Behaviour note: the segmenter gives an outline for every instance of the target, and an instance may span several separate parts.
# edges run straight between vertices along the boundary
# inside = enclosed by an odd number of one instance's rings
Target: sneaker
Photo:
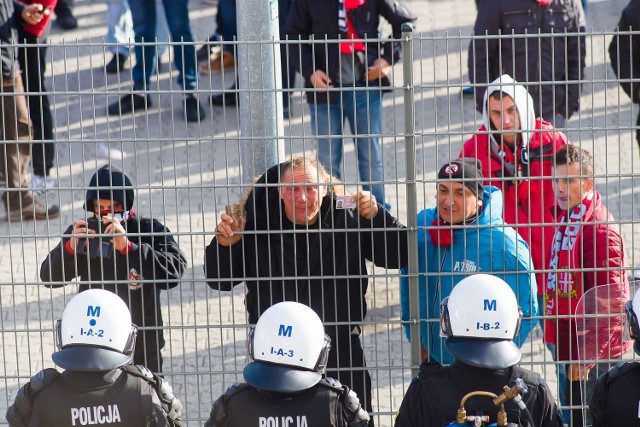
[[[133,112],[146,110],[151,105],[151,100],[148,96],[139,94],[132,94],[134,93],[125,95],[119,100],[108,106],[108,115],[119,115],[131,113]]]
[[[238,94],[236,90],[237,85],[234,85],[227,90],[227,91],[220,94],[214,95],[211,96],[211,101],[212,105],[217,106],[234,106],[238,104]],[[233,90],[235,92],[229,92]]]
[[[19,221],[32,219],[37,220],[54,219],[58,217],[60,213],[59,206],[55,203],[47,205],[46,197],[37,197],[34,195],[32,204],[27,205],[23,205],[21,209],[20,206],[15,206],[15,209],[7,210],[7,221]]]
[[[215,56],[210,61],[205,63],[200,66],[200,72],[204,74],[209,73],[218,73],[224,70],[229,70],[235,68],[235,57],[233,53],[223,50],[222,52]]]
[[[125,68],[128,63],[128,57],[122,54],[114,54],[111,60],[105,67],[105,71],[110,74],[114,74],[125,69]]]
[[[190,96],[185,99],[184,103],[186,115],[186,120],[190,122],[196,122],[201,120],[204,118],[205,114],[203,106],[199,103],[198,99],[194,96]]]
[[[38,197],[43,196],[46,190],[54,188],[57,186],[57,182],[53,177],[49,176],[43,176],[33,174],[31,181],[31,187],[34,197]]]

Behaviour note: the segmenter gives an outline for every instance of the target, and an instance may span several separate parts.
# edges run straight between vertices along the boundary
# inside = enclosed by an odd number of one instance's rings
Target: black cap
[[[134,193],[132,182],[124,172],[116,166],[112,164],[107,164],[96,171],[89,183],[85,201],[85,210],[93,211],[93,200],[101,199],[117,201],[121,203],[125,210],[129,210],[133,207]]]
[[[456,181],[457,180],[461,181],[466,186],[477,196],[482,196],[484,189],[483,185],[484,177],[482,170],[482,166],[481,162],[474,158],[461,158],[447,163],[441,167],[438,173],[438,178]]]

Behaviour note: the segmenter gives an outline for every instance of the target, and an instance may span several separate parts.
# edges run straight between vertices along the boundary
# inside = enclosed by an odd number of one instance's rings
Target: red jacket
[[[535,119],[535,127],[527,147],[529,160],[528,175],[526,169],[522,171],[523,177],[530,176],[528,180],[517,181],[503,177],[502,161],[491,151],[488,135],[484,125],[464,145],[459,157],[474,157],[481,161],[484,175],[487,179],[483,184],[496,186],[502,190],[504,198],[504,221],[515,228],[529,246],[535,269],[540,271],[548,267],[548,251],[554,231],[552,209],[556,204],[552,181],[554,156],[558,149],[567,143],[567,137],[560,131],[554,131],[550,123]],[[538,295],[543,295],[543,273],[537,273]],[[512,150],[505,150],[506,157],[511,162],[515,161]],[[518,147],[517,154],[519,160],[521,157],[522,145]]]
[[[580,275],[581,289],[572,288],[570,303],[565,305],[557,304],[557,316],[575,315],[575,307],[582,294],[597,286],[610,285],[603,293],[599,301],[607,301],[608,307],[597,306],[598,313],[620,313],[597,328],[597,335],[590,340],[597,349],[589,348],[588,359],[613,359],[618,358],[631,348],[631,341],[623,342],[625,304],[629,297],[629,285],[627,276],[624,270],[624,247],[618,225],[614,223],[613,217],[602,203],[599,193],[595,193],[593,202],[594,206],[591,214],[584,218],[582,228],[576,239],[571,255],[571,264],[578,266],[581,270],[575,273]],[[561,361],[572,360],[580,360],[576,335],[576,324],[571,316],[570,318],[545,319],[545,340],[556,345],[557,359]],[[558,221],[563,217],[564,211],[558,215]],[[548,252],[549,258],[551,254],[551,243]],[[542,287],[546,290],[546,281]]]

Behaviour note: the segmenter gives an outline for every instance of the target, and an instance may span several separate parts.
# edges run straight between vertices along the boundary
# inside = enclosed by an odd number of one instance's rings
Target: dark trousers
[[[19,47],[18,52],[18,58],[23,75],[25,92],[37,94],[27,96],[27,103],[33,131],[32,154],[31,152],[33,173],[42,176],[48,176],[53,166],[55,154],[53,120],[48,96],[38,94],[46,91],[44,84],[44,78],[46,62],[46,47]],[[21,43],[36,44],[39,39],[35,36],[19,30],[19,39]]]
[[[337,338],[332,344],[327,367],[327,376],[339,380],[343,385],[347,385],[357,394],[361,404],[368,412],[372,412],[372,391],[371,378],[366,366],[362,344],[360,340],[360,336],[356,334],[352,334],[347,336]],[[373,427],[373,419],[372,417],[368,427]],[[349,370],[334,371],[334,368],[345,369]]]

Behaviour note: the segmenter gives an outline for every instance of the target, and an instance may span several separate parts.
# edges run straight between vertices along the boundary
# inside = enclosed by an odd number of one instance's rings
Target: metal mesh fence
[[[0,246],[5,250],[0,265],[1,328],[2,333],[0,414],[12,403],[17,389],[39,370],[54,366],[49,356],[54,350],[53,328],[67,301],[89,282],[113,288],[146,308],[141,342],[149,346],[146,363],[159,356],[154,341],[162,330],[166,343],[162,351],[162,371],[183,403],[186,424],[199,425],[208,417],[211,404],[229,385],[242,380],[242,370],[247,361],[246,342],[250,321],[244,301],[249,285],[241,284],[221,293],[206,286],[205,258],[224,207],[238,203],[249,186],[241,177],[251,160],[243,155],[243,143],[262,151],[272,141],[280,144],[285,162],[295,156],[317,157],[316,133],[321,135],[318,106],[308,107],[305,96],[311,96],[298,75],[289,88],[276,92],[290,98],[288,118],[282,118],[281,100],[276,101],[275,118],[280,135],[240,134],[241,122],[252,122],[251,112],[265,112],[258,97],[269,91],[235,89],[236,70],[201,75],[195,89],[206,116],[198,123],[187,123],[183,89],[175,82],[179,72],[173,64],[175,49],[185,51],[189,43],[171,43],[156,65],[163,64],[146,90],[147,107],[132,114],[106,114],[108,105],[131,93],[131,68],[112,76],[103,71],[111,44],[77,41],[48,43],[46,88],[29,92],[29,103],[42,103],[38,96],[49,97],[55,133],[52,175],[57,179],[51,188],[34,192],[38,199],[61,207],[59,219],[0,222]],[[255,282],[258,278],[271,285],[302,281],[311,305],[319,305],[324,316],[344,309],[337,290],[324,302],[310,290],[317,272],[282,269],[287,259],[300,259],[299,265],[325,264],[328,252],[335,258],[325,265],[342,263],[341,250],[351,250],[360,259],[377,247],[383,253],[381,265],[406,250],[415,262],[419,253],[434,253],[442,260],[442,249],[430,247],[416,236],[427,233],[431,224],[416,224],[416,212],[436,206],[437,172],[441,164],[458,157],[463,144],[484,122],[472,99],[461,91],[467,86],[484,91],[486,83],[467,84],[469,42],[515,43],[513,36],[478,37],[405,33],[405,61],[393,68],[388,89],[380,101],[380,123],[359,123],[358,116],[344,129],[333,127],[329,118],[327,137],[339,138],[343,164],[328,171],[341,177],[334,190],[354,194],[365,186],[384,184],[384,200],[401,223],[410,224],[407,247],[401,247],[390,234],[370,244],[375,226],[367,223],[355,230],[331,220],[326,224],[336,228],[328,242],[334,250],[312,245],[310,237],[333,233],[323,226],[284,229],[279,199],[270,199],[261,206],[275,216],[275,227],[241,233],[255,244],[243,253],[243,267],[233,275],[239,281]],[[580,108],[562,127],[569,141],[594,154],[594,172],[580,177],[595,178],[595,187],[614,219],[602,223],[620,228],[627,262],[619,268],[604,264],[575,271],[584,273],[616,270],[629,277],[638,261],[636,191],[638,150],[634,112],[609,64],[607,51],[613,31],[583,33],[586,68],[579,80],[553,81],[554,85],[580,84]],[[88,218],[84,205],[91,175],[108,161],[123,169],[131,179],[136,214],[159,221],[168,229],[141,229],[128,236],[163,244],[172,235],[187,261],[180,278],[164,277],[171,264],[165,259],[142,275],[142,261],[112,258],[127,270],[126,278],[96,277],[70,280],[51,277],[54,288],[44,285],[40,277],[61,269],[67,277],[78,277],[86,264],[102,271],[118,268],[109,261],[84,255],[71,263],[42,265],[75,220]],[[348,295],[349,311],[327,319],[328,326],[359,328],[367,367],[372,379],[372,405],[377,425],[391,425],[419,360],[419,346],[409,347],[401,319],[400,270],[373,266],[370,255],[364,271],[322,270],[322,277],[337,284],[360,277],[362,300],[352,301]],[[522,365],[544,375],[558,397],[556,365],[543,341],[543,332],[537,326],[523,345]],[[405,278],[440,281],[474,272],[472,259],[468,263],[430,272],[410,266]],[[358,166],[358,156],[371,155],[371,139],[380,139],[382,177],[366,176]],[[377,86],[366,84],[349,90],[337,87],[328,91],[338,95],[347,111],[348,93],[367,94],[365,104],[372,109],[371,96],[381,96]],[[508,251],[504,243],[491,240],[488,247],[477,241],[470,245],[478,260]],[[221,93],[245,103],[245,108],[213,105],[210,95]],[[290,187],[270,184],[255,186],[265,192],[279,194]],[[366,317],[343,321],[353,308],[366,306]],[[433,325],[436,320],[411,318],[405,325]],[[269,252],[259,252],[259,236],[272,242]],[[523,273],[510,267],[494,267],[494,274]],[[531,35],[514,39],[567,38],[567,33],[553,36]],[[256,43],[259,49],[279,50],[280,43]],[[262,262],[271,263],[267,275],[255,276]],[[15,153],[18,145],[5,136],[5,150]],[[531,276],[525,272],[515,280],[519,290]],[[333,42],[315,41],[312,49],[325,49]],[[171,290],[143,292],[160,283]],[[398,231],[386,222],[380,228],[389,234]],[[31,139],[33,152],[47,149]],[[363,141],[351,143],[354,127]],[[285,41],[285,52],[301,42]],[[253,59],[237,57],[240,68]],[[492,225],[468,225],[478,232]],[[163,325],[152,309],[156,304],[160,309]],[[218,286],[227,281],[222,277],[209,280]],[[226,43],[238,54],[241,43]],[[388,43],[388,39],[366,40],[372,44]],[[542,316],[527,315],[524,320],[542,320]],[[246,214],[256,223],[258,210]],[[414,301],[419,291],[414,285],[410,292]],[[217,252],[218,263],[229,254]],[[525,199],[537,209],[536,201],[530,196]],[[18,189],[7,189],[7,194],[19,195]],[[534,274],[553,270],[532,268]],[[520,304],[533,305],[534,296]],[[107,185],[115,195],[119,186]]]

